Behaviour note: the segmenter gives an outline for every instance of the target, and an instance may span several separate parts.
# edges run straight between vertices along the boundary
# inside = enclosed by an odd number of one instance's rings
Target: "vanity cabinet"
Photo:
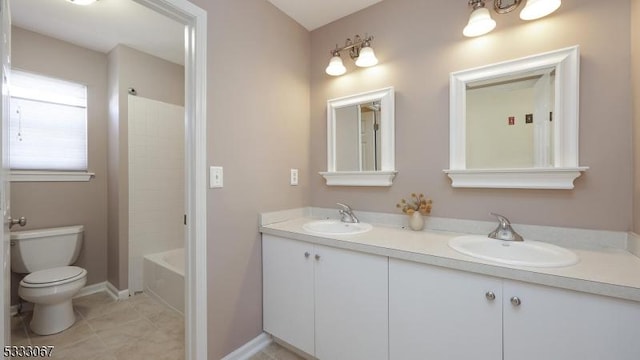
[[[502,357],[502,298],[501,279],[394,259],[389,260],[389,295],[390,359],[395,360],[427,359],[432,360],[461,359],[496,360]]]
[[[599,360],[603,359],[632,360],[640,359],[640,304],[634,302],[474,274],[394,259],[389,260],[389,292],[390,360],[430,359],[527,360],[552,359],[575,360]]]
[[[264,331],[321,360],[365,360],[388,359],[388,258],[319,245],[263,234],[263,295]]]
[[[574,359],[589,360],[615,359],[620,360],[640,360],[640,304],[635,302],[514,281],[504,280],[503,285],[504,303],[503,322],[504,360]]]

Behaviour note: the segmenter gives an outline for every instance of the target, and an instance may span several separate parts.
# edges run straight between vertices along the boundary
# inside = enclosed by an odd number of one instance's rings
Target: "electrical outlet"
[[[291,169],[290,172],[290,185],[294,186],[297,185],[298,185],[298,169]]]
[[[223,186],[223,167],[215,166],[211,166],[210,169],[210,188],[222,188]]]

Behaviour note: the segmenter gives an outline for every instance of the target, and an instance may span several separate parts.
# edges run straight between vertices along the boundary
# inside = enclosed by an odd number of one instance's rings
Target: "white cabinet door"
[[[498,360],[502,358],[502,279],[495,278],[442,268],[401,260],[389,259],[389,294],[390,360],[448,360],[455,359]]]
[[[263,325],[265,331],[310,354],[314,354],[314,274],[313,245],[303,242],[271,236],[263,234]]]
[[[367,360],[388,359],[388,258],[384,257],[321,246],[316,246],[314,255],[319,256],[315,263],[316,299],[316,357],[322,360]]]
[[[531,360],[550,359],[573,360],[601,360],[605,359],[626,360],[640,360],[640,303],[548,287],[505,280],[503,289],[504,297],[504,360]],[[520,305],[512,305],[509,300],[516,296],[520,301]]]

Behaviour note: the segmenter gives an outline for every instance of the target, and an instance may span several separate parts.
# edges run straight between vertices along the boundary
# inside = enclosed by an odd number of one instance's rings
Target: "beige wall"
[[[311,67],[311,202],[312,206],[333,207],[337,201],[349,203],[357,210],[394,212],[397,201],[411,192],[423,192],[434,200],[433,216],[493,221],[490,211],[506,214],[513,222],[520,223],[628,231],[632,226],[632,169],[630,55],[630,31],[629,0],[610,2],[598,0],[564,0],[559,10],[549,17],[533,22],[524,22],[514,13],[507,15],[494,15],[498,24],[495,31],[484,37],[469,39],[461,35],[470,13],[464,1],[441,1],[437,3],[411,0],[386,0],[362,11],[344,18],[312,32]],[[573,191],[453,189],[442,170],[449,168],[449,82],[449,72],[576,45],[581,45],[580,106],[580,163],[591,168],[575,182],[576,187]],[[396,91],[396,165],[399,172],[391,188],[327,187],[317,172],[326,169],[325,100],[386,86],[394,86]],[[334,79],[323,73],[329,59],[328,50],[357,33],[374,35],[373,46],[381,63],[373,68],[356,70],[351,59],[343,59],[349,73]]]
[[[87,269],[88,273],[87,285],[105,281],[107,272],[107,262],[104,256],[107,244],[107,141],[106,137],[107,121],[107,59],[105,54],[93,51],[19,28],[12,27],[12,67],[88,85],[88,161],[89,171],[94,172],[96,176],[88,182],[65,182],[55,183],[49,182],[11,183],[11,203],[13,216],[26,216],[29,224],[23,229],[53,227],[80,224],[85,226],[84,243],[77,264]],[[12,302],[17,301],[17,284],[13,285]]]
[[[261,244],[258,229],[258,216],[260,212],[299,207],[308,205],[309,193],[308,181],[309,141],[309,33],[265,0],[242,1],[230,0],[193,0],[194,3],[208,12],[208,25],[207,108],[208,164],[224,166],[224,189],[208,189],[208,309],[209,359],[219,359],[260,334],[262,330],[262,311]],[[299,168],[300,186],[288,186],[290,168]]]
[[[128,242],[129,222],[128,199],[129,194],[128,177],[128,115],[128,88],[134,88],[138,95],[146,98],[183,106],[184,102],[184,67],[158,58],[123,45],[118,45],[108,55],[109,77],[108,81],[109,95],[109,158],[108,167],[109,171],[108,246],[108,279],[119,290],[127,289],[128,281]]]
[[[633,111],[634,133],[633,143],[634,149],[634,167],[635,171],[634,182],[634,192],[633,231],[640,234],[640,98],[640,7],[640,0],[631,0],[631,50],[633,97]]]

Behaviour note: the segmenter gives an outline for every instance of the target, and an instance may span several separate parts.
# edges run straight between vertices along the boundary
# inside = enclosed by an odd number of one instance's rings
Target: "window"
[[[10,88],[10,115],[9,143],[10,165],[12,172],[16,170],[74,171],[87,171],[87,86],[21,71],[13,70]]]

